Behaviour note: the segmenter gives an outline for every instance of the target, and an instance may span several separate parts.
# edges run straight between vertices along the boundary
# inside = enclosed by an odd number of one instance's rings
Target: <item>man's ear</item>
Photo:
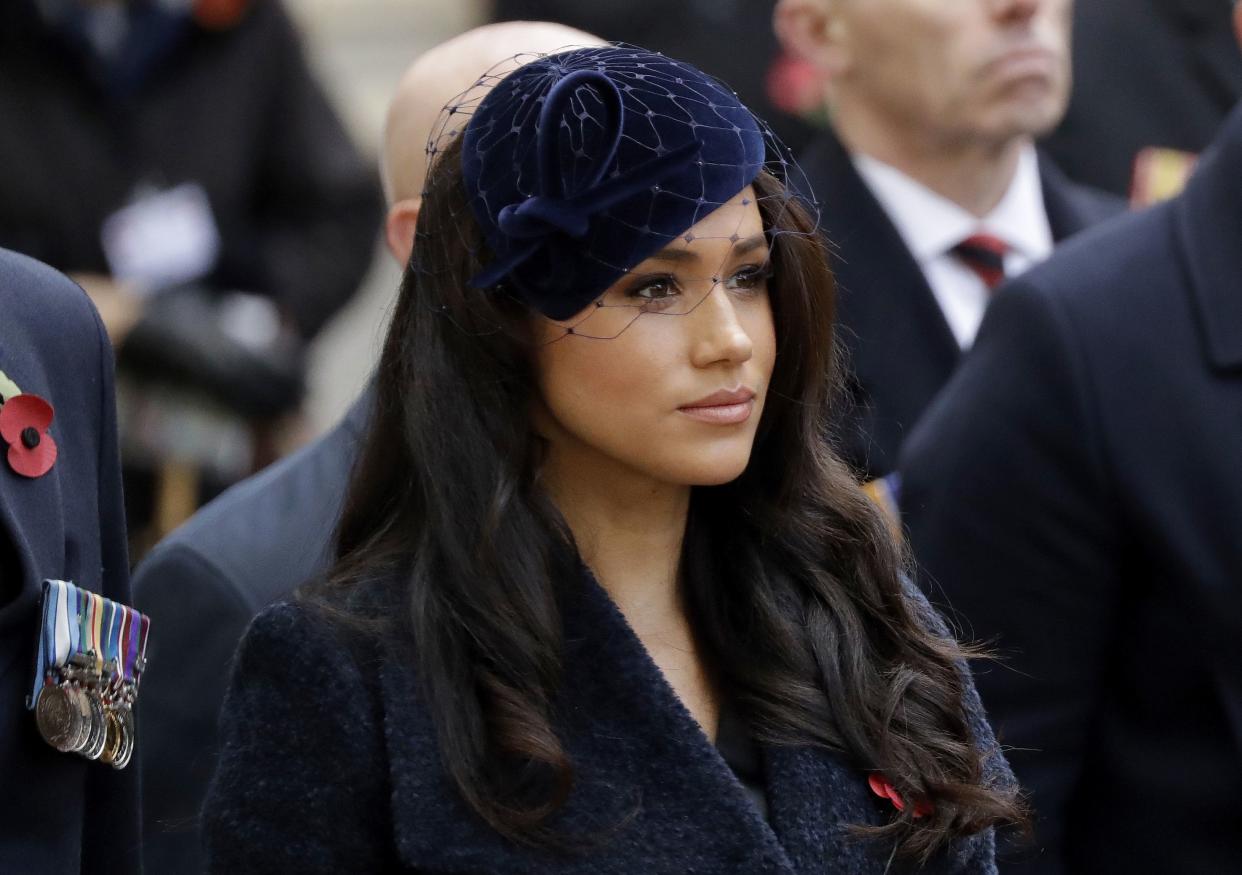
[[[1242,2],[1235,0],[1234,7],[1234,13],[1233,17],[1235,33],[1238,39],[1240,46],[1242,46]]]
[[[786,51],[811,63],[830,78],[837,76],[849,68],[852,63],[844,22],[837,7],[838,0],[779,0],[774,11],[773,26],[778,39]]]
[[[421,197],[397,200],[388,210],[385,226],[385,238],[388,249],[403,270],[410,258],[414,244],[415,227],[421,206]]]

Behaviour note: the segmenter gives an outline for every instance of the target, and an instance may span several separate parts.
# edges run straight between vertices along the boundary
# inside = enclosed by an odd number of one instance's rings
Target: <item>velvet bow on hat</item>
[[[631,268],[657,252],[755,180],[766,160],[765,133],[760,123],[726,86],[686,64],[633,47],[606,46],[573,50],[533,60],[501,80],[477,107],[463,134],[463,173],[471,209],[491,252],[486,268],[470,282],[481,289],[503,283],[547,317],[564,320],[584,308]]]

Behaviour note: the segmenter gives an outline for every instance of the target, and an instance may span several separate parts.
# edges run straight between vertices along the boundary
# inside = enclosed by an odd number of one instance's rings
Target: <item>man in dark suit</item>
[[[992,642],[1005,660],[979,673],[980,691],[1037,814],[1037,845],[1012,872],[1232,872],[1242,859],[1242,559],[1242,109],[1240,104],[1180,198],[1080,236],[1045,264],[1010,284],[990,309],[974,349],[907,445],[901,459],[902,509],[932,597],[950,608],[971,638]]]
[[[42,624],[40,601],[45,579],[65,580],[118,602],[129,603],[129,580],[114,401],[112,350],[99,317],[84,292],[59,273],[27,257],[0,248],[0,472],[0,777],[0,873],[131,873],[139,871],[138,781],[135,767],[121,770],[55,749],[43,740],[25,700],[31,691]],[[21,419],[32,395],[51,406],[51,422]]]
[[[1065,109],[1069,86],[1070,0],[1008,0],[935,4],[914,0],[779,0],[774,25],[788,49],[815,64],[826,76],[832,125],[800,160],[822,210],[822,227],[833,248],[833,265],[839,288],[839,322],[852,373],[849,402],[839,416],[838,441],[845,459],[866,477],[890,472],[902,441],[970,345],[995,286],[1046,257],[1057,242],[1124,207],[1119,200],[1071,185],[1034,147],[1034,137],[1053,128]]]
[[[369,413],[369,390],[358,400],[337,427],[315,443],[226,492],[157,546],[135,571],[135,598],[160,633],[150,640],[151,661],[161,668],[143,680],[144,862],[151,873],[202,871],[204,862],[199,844],[199,810],[215,767],[218,749],[217,719],[230,674],[231,658],[250,620],[266,606],[289,595],[294,588],[323,572],[331,561],[334,530]],[[392,255],[403,266],[410,258],[426,170],[425,147],[442,107],[474,84],[482,72],[517,54],[599,43],[599,38],[552,23],[513,22],[478,28],[426,52],[405,74],[392,101],[385,130],[382,173],[389,204],[385,237]]]
[[[1150,149],[1174,150],[1188,161],[1211,141],[1223,119],[1242,96],[1242,60],[1231,36],[1229,0],[1085,0],[1076,5],[1074,23],[1074,87],[1066,117],[1042,145],[1071,178],[1124,195],[1131,194],[1133,183],[1139,183],[1135,195],[1144,200],[1142,172],[1136,177],[1136,159],[1143,152],[1145,163],[1156,155]]]

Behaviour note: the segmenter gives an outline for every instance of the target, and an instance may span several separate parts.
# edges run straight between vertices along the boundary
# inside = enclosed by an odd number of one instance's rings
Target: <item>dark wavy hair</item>
[[[484,245],[466,207],[458,146],[452,146],[433,164],[414,245],[378,368],[373,418],[350,487],[338,533],[337,561],[319,592],[334,599],[364,581],[396,580],[408,610],[403,625],[437,732],[442,762],[465,802],[499,833],[539,847],[559,843],[547,819],[567,798],[575,773],[554,724],[553,704],[563,672],[559,588],[580,578],[572,535],[540,485],[541,440],[533,433],[530,412],[537,395],[531,311],[508,295],[469,289],[465,281],[481,269]],[[964,706],[963,651],[929,627],[903,591],[903,555],[882,517],[829,447],[827,410],[841,379],[834,340],[834,288],[823,245],[808,214],[783,197],[782,183],[765,173],[754,182],[774,248],[770,294],[779,352],[749,466],[731,484],[694,488],[679,571],[690,623],[720,685],[730,692],[759,738],[770,744],[817,744],[843,753],[861,769],[881,771],[905,797],[930,801],[934,813],[915,820],[908,811],[882,828],[856,827],[860,833],[895,840],[900,855],[926,858],[951,839],[1021,817],[1014,788],[989,786]]]

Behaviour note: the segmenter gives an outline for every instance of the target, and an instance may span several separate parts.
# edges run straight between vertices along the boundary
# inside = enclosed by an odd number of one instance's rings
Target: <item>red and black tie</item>
[[[963,264],[974,272],[990,291],[995,290],[1005,279],[1004,257],[1010,248],[1005,242],[992,235],[980,233],[970,236],[955,246],[951,251]]]

